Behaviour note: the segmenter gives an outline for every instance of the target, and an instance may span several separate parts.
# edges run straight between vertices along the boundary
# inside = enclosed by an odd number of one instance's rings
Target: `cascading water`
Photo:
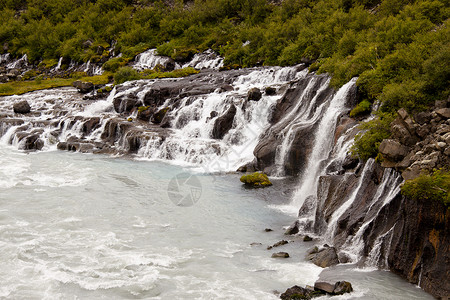
[[[352,80],[339,89],[339,90],[333,97],[323,115],[314,138],[315,140],[311,155],[308,159],[308,163],[302,175],[300,182],[300,187],[295,193],[293,197],[293,204],[297,209],[301,207],[309,196],[314,195],[317,189],[318,176],[324,173],[324,162],[328,159],[333,147],[333,142],[334,132],[339,116],[346,111],[348,111],[348,107],[346,107],[347,98],[352,87],[355,85],[356,79],[352,79]]]
[[[204,51],[205,52],[195,54],[192,60],[189,62],[183,65],[182,68],[192,67],[199,70],[204,69],[220,69],[223,65],[223,63],[224,59],[216,54],[213,50],[209,49],[210,50]]]
[[[166,66],[168,62],[169,63],[174,61],[170,58],[165,56],[161,56],[157,55],[157,50],[155,49],[150,49],[146,51],[137,55],[133,67],[134,68],[138,70],[151,69],[155,68],[158,65]],[[180,68],[179,64],[174,63],[174,68],[176,69]]]

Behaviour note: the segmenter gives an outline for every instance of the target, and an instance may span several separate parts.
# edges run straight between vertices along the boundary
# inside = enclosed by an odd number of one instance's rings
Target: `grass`
[[[103,75],[91,76],[87,76],[76,79],[77,78],[59,78],[39,79],[31,81],[13,81],[5,83],[0,84],[0,96],[19,95],[30,92],[38,90],[48,89],[67,86],[72,86],[72,83],[77,80],[93,82],[95,86],[108,83],[110,74],[105,72]]]

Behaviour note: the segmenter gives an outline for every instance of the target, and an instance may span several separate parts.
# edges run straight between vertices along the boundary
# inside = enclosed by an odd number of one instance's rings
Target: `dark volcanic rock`
[[[270,87],[266,87],[265,90],[265,94],[270,96],[271,95],[275,95],[276,93],[276,88]]]
[[[121,113],[128,113],[132,111],[133,109],[138,107],[141,103],[136,95],[130,94],[126,94],[128,95],[122,95],[118,97],[115,97],[113,101],[113,105],[116,112]]]
[[[273,253],[271,257],[274,258],[289,258],[289,254],[286,252],[279,252],[277,253]]]
[[[281,241],[280,241],[271,246],[267,247],[267,250],[269,250],[275,247],[278,247],[283,245],[288,244],[288,241],[283,240]]]
[[[15,113],[26,114],[30,112],[31,110],[29,103],[25,100],[22,101],[18,102],[13,105],[13,109]]]
[[[353,291],[353,289],[351,283],[346,281],[340,281],[336,282],[334,287],[333,294],[337,295],[341,295],[345,293],[349,293]]]
[[[280,298],[284,300],[290,300],[307,299],[311,299],[311,296],[314,291],[309,289],[303,288],[296,285],[292,287],[287,289],[285,292],[280,295]]]
[[[289,228],[285,231],[285,235],[293,235],[298,233],[299,231],[299,227],[300,225],[298,220],[296,220],[293,224],[289,226]]]
[[[339,261],[337,253],[335,248],[333,247],[327,247],[322,249],[317,252],[319,253],[314,254],[311,260],[315,264],[320,267],[324,268],[339,264]]]
[[[80,93],[87,93],[93,91],[94,87],[94,84],[91,82],[85,82],[78,80],[76,81],[74,81],[72,85],[77,88]]]
[[[257,88],[253,88],[248,91],[247,99],[249,100],[258,101],[262,98],[262,94],[260,90]]]
[[[217,139],[222,139],[227,132],[231,129],[233,124],[234,118],[236,114],[236,108],[234,104],[231,104],[231,105],[225,113],[217,118],[215,121],[212,133],[212,138]]]
[[[379,150],[382,155],[386,158],[390,160],[396,161],[400,161],[402,159],[407,155],[409,151],[408,147],[404,146],[397,141],[392,139],[387,139],[383,140],[379,147]]]
[[[333,294],[335,285],[325,282],[316,282],[314,285],[314,289],[318,291],[321,291],[328,294]]]

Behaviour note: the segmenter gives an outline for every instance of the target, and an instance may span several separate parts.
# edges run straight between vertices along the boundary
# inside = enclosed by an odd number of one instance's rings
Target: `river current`
[[[0,150],[0,252],[2,263],[0,270],[0,298],[5,299],[278,299],[279,293],[294,285],[313,285],[317,279],[346,280],[352,282],[355,292],[350,295],[336,297],[332,299],[432,299],[428,294],[389,272],[358,268],[353,265],[345,265],[332,269],[322,269],[305,260],[305,253],[313,244],[284,235],[284,227],[292,222],[292,217],[272,207],[290,202],[282,190],[283,184],[275,184],[270,191],[246,189],[240,184],[238,174],[216,175],[196,173],[191,169],[156,161],[140,161],[97,155],[54,151],[27,153],[2,144]],[[288,251],[291,257],[287,259],[273,259],[270,254],[279,251]],[[290,240],[289,244],[268,251],[266,247],[284,239]],[[265,232],[264,228],[272,228],[273,232]]]

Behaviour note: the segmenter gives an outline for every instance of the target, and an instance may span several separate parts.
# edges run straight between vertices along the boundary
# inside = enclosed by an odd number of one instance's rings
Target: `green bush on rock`
[[[244,183],[245,185],[253,187],[264,187],[271,186],[272,184],[269,180],[267,175],[263,173],[255,172],[255,173],[244,175],[240,178],[240,181]]]
[[[445,206],[450,207],[450,172],[442,170],[437,170],[430,174],[424,174],[412,180],[409,180],[405,182],[401,189],[402,194],[409,198],[413,200],[421,200],[419,199],[438,201],[442,202]]]
[[[140,79],[141,77],[138,72],[138,71],[130,67],[122,67],[115,73],[114,78],[115,84],[119,84],[123,83],[127,81],[136,80]]]

